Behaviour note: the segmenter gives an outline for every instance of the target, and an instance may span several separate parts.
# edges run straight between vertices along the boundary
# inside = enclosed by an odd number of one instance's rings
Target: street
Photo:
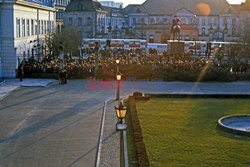
[[[70,80],[68,85],[64,85],[52,84],[45,87],[39,87],[31,88],[27,87],[18,89],[2,100],[0,104],[0,167],[65,167],[72,166],[76,167],[81,166],[91,167],[95,165],[102,113],[104,102],[108,99],[115,97],[115,89],[95,89],[91,90],[87,89],[87,80]],[[211,93],[221,93],[250,94],[250,82],[220,83],[199,83],[201,84],[178,82],[140,82],[136,84],[135,82],[127,82],[121,91],[121,96],[126,96],[134,91],[138,91],[164,93],[198,93],[202,94]]]
[[[103,103],[108,95],[102,94],[98,91],[94,90],[86,92],[86,84],[82,81],[74,81],[69,84],[64,86],[56,85],[52,85],[48,87],[40,88],[24,88],[17,90],[0,102],[0,124],[1,128],[0,133],[0,167],[7,167],[12,166],[17,167],[35,167],[44,166],[49,167],[78,166],[94,166],[98,139],[99,135]]]

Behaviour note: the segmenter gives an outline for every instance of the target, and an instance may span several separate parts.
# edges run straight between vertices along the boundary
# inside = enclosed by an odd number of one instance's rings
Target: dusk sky
[[[146,0],[113,0],[116,2],[122,2],[124,5],[125,8],[128,4],[140,4],[144,2]],[[238,4],[245,1],[246,0],[228,0],[229,3]]]

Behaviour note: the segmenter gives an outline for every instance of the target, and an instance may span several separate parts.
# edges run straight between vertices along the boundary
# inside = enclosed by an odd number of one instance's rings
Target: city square
[[[249,166],[250,117],[250,1],[210,0],[147,0],[135,2],[124,1],[72,0],[28,0],[0,1],[0,167],[75,167],[80,166],[93,167],[123,167],[210,166]]]

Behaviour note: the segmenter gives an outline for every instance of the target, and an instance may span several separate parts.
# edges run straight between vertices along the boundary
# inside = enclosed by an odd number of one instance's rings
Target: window
[[[30,20],[28,18],[26,21],[27,32],[27,36],[30,36]]]
[[[145,24],[145,19],[144,18],[140,18],[140,24]]]
[[[47,24],[48,28],[48,31],[50,34],[51,30],[51,24],[49,20]]]
[[[78,9],[81,10],[83,9],[83,6],[80,2],[78,5]]]
[[[211,25],[212,25],[212,18],[210,16],[208,19],[208,24]]]
[[[73,23],[73,18],[71,16],[69,19],[69,25],[72,25]]]
[[[214,23],[213,21],[214,26],[217,26],[218,24],[218,19],[216,18],[214,18]]]
[[[224,26],[226,26],[228,22],[227,23],[227,18],[224,18],[223,23]]]
[[[20,32],[21,34],[20,27],[20,19],[16,18],[16,36],[18,39],[21,35]]]
[[[31,20],[31,35],[34,35],[34,20]]]
[[[203,27],[202,30],[202,36],[205,36],[206,35],[205,31],[205,27]]]
[[[156,18],[156,23],[159,23],[160,21],[160,19],[158,18]]]
[[[81,26],[82,24],[82,18],[80,16],[78,19],[78,26]]]
[[[39,19],[38,24],[38,34],[41,34],[41,21]]]
[[[44,22],[43,21],[39,22],[41,23],[41,33],[39,34],[44,34]]]
[[[51,21],[51,25],[52,25],[51,29],[53,32],[55,25],[54,27],[54,23],[55,22]]]
[[[168,24],[168,19],[167,18],[163,18],[163,22],[164,24]]]
[[[47,34],[47,21],[44,21],[44,26],[45,34]]]
[[[25,33],[26,35],[25,30],[25,19],[22,19],[22,37],[25,37]]]
[[[132,20],[133,23],[131,24],[135,25],[136,23],[136,18],[133,18],[133,22]]]
[[[38,23],[36,19],[34,23],[35,25],[35,35],[39,34],[38,33]]]
[[[205,26],[206,24],[206,18],[202,18],[202,26]]]
[[[153,18],[151,18],[150,21],[151,24],[155,24],[155,19]]]
[[[236,26],[236,18],[232,18],[232,26]]]

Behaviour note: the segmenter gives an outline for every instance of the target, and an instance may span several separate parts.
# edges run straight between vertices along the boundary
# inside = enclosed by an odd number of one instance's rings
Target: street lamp
[[[118,63],[120,62],[117,58],[116,63],[116,64],[120,64]]]
[[[118,107],[120,104],[120,82],[122,77],[120,73],[119,75],[119,71],[116,76],[117,82],[117,94],[116,99],[118,102]]]
[[[121,102],[117,108],[117,106],[115,107],[116,113],[116,115],[118,119],[118,123],[116,125],[116,129],[119,130],[126,130],[127,125],[125,124],[127,123],[123,123],[123,119],[125,119],[127,113],[127,109]]]
[[[120,61],[118,58],[116,61],[116,68],[117,66],[116,70],[117,80],[119,83],[121,79],[121,75],[119,73],[119,65]],[[116,101],[117,99],[119,103],[119,86],[118,84],[117,88]],[[118,105],[119,105],[119,104],[118,103]]]

